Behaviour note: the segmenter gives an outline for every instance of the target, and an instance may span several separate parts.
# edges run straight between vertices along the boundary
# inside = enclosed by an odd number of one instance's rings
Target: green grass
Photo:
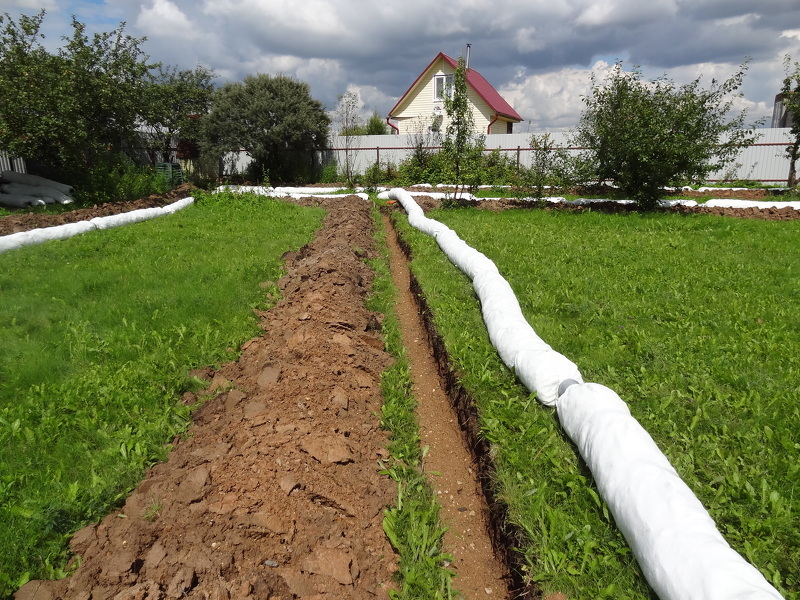
[[[467,242],[493,259],[516,292],[527,319],[548,343],[577,363],[587,381],[598,381],[617,391],[710,512],[730,544],[754,564],[789,600],[800,598],[797,566],[800,562],[800,410],[796,401],[800,390],[800,222],[775,223],[699,216],[574,214],[543,211],[508,211],[500,214],[459,208],[430,214],[455,229]],[[437,323],[466,386],[477,398],[483,431],[496,453],[499,491],[509,505],[511,518],[529,537],[523,552],[530,574],[545,591],[563,591],[571,597],[649,598],[653,596],[594,489],[589,474],[556,422],[554,412],[539,405],[514,380],[489,345],[470,283],[443,258],[433,241],[401,224],[414,250],[413,269],[422,284]]]
[[[424,452],[421,443],[416,412],[417,401],[411,393],[412,386],[409,362],[402,342],[399,324],[394,308],[397,292],[392,282],[384,228],[378,211],[374,208],[373,215],[376,226],[376,242],[381,255],[369,263],[376,275],[367,308],[385,314],[382,331],[387,350],[394,356],[394,363],[382,373],[381,385],[384,402],[382,408],[382,426],[390,432],[390,460],[385,465],[384,472],[398,484],[398,503],[385,511],[384,526],[387,536],[398,553],[399,567],[396,576],[400,588],[389,593],[398,600],[409,600],[419,598],[434,600],[451,598],[456,595],[450,584],[454,573],[443,565],[453,559],[442,552],[444,529],[439,520],[439,505],[423,471]]]
[[[134,225],[0,254],[0,543],[0,597],[4,597],[28,579],[63,575],[68,535],[85,523],[99,518],[119,502],[140,479],[146,467],[165,456],[167,443],[187,426],[189,410],[179,402],[180,394],[194,384],[187,375],[191,369],[235,359],[239,345],[259,332],[253,309],[266,307],[266,293],[258,284],[280,276],[280,254],[305,243],[322,220],[322,209],[306,209],[253,195],[199,195],[196,205],[174,215]]]

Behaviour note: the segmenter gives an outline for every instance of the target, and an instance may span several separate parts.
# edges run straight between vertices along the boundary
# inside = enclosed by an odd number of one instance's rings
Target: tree
[[[143,133],[151,163],[155,164],[159,154],[163,162],[171,162],[177,134],[184,141],[193,141],[197,136],[197,117],[208,112],[213,87],[212,80],[214,74],[212,70],[199,66],[192,70],[178,70],[173,67],[159,67],[158,71],[150,76],[146,92],[146,103],[142,113]]]
[[[456,196],[460,186],[472,188],[476,187],[480,175],[479,171],[484,143],[483,135],[476,136],[474,132],[474,118],[468,95],[466,65],[464,57],[460,57],[453,79],[452,90],[447,91],[444,95],[444,107],[448,120],[445,134],[442,144],[443,158],[449,162],[452,168],[456,186]]]
[[[713,79],[709,89],[700,89],[700,78],[679,87],[665,76],[645,83],[638,68],[625,73],[619,61],[604,83],[599,85],[593,77],[591,92],[584,100],[585,106],[576,135],[576,144],[589,148],[596,175],[600,181],[611,180],[644,208],[655,207],[663,187],[704,181],[709,173],[723,168],[734,160],[743,146],[752,143],[755,138],[753,130],[744,128],[746,110],[729,119],[735,93],[741,85],[746,69],[746,63],[729,79],[720,83]]]
[[[274,76],[261,74],[247,77],[241,82],[229,83],[213,92],[210,111],[201,120],[201,148],[204,153],[222,156],[244,149],[254,161],[255,176],[262,179],[270,175],[278,179],[292,180],[302,173],[303,167],[309,165],[312,152],[325,146],[330,121],[321,102],[311,97],[309,85],[283,75]]]
[[[783,84],[782,90],[784,106],[791,119],[791,128],[790,133],[793,139],[791,143],[786,149],[786,153],[790,161],[790,166],[787,181],[787,186],[794,189],[797,185],[797,177],[796,164],[800,154],[800,62],[796,62],[792,65],[790,56],[786,55],[784,63],[786,75]]]
[[[388,126],[381,116],[374,110],[366,124],[364,130],[364,135],[389,135]]]
[[[531,164],[529,168],[521,167],[519,174],[519,180],[522,188],[520,192],[528,197],[540,200],[544,197],[546,188],[567,189],[578,183],[582,177],[583,162],[580,156],[573,156],[567,148],[557,146],[549,133],[539,135],[533,134],[528,141],[531,152]]]
[[[124,23],[111,32],[95,34],[91,39],[85,34],[85,25],[72,18],[73,35],[55,55],[50,53],[40,44],[43,37],[39,32],[45,13],[43,9],[34,17],[22,16],[16,22],[6,13],[0,17],[0,121],[0,146],[13,155],[21,156],[47,165],[58,175],[68,174],[73,182],[110,152],[118,152],[133,140],[144,94],[144,77],[155,65],[148,64],[141,47],[142,40],[124,34]]]
[[[354,144],[354,136],[361,135],[360,131],[362,127],[360,123],[359,108],[360,101],[359,96],[354,90],[348,90],[345,94],[339,97],[339,102],[335,111],[335,117],[339,127],[339,134],[343,140],[344,146],[344,156],[343,169],[347,185],[352,187],[354,183],[354,156],[352,151]]]

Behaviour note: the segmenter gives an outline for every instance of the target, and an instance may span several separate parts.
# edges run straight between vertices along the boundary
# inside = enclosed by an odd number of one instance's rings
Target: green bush
[[[712,80],[709,90],[700,89],[700,78],[679,87],[665,76],[648,82],[642,80],[641,71],[635,68],[630,72],[623,71],[619,61],[606,80],[599,84],[593,77],[591,91],[584,99],[586,106],[578,127],[575,142],[579,146],[588,148],[598,181],[613,180],[619,188],[645,208],[654,207],[665,187],[704,181],[710,173],[723,169],[734,161],[744,145],[750,145],[756,139],[753,130],[744,127],[746,111],[731,116],[733,97],[742,84],[746,66],[742,65],[737,73],[721,83]]]
[[[79,203],[86,205],[136,199],[168,191],[171,187],[169,179],[150,166],[139,166],[125,156],[112,154],[99,158],[96,165],[87,172],[82,186],[77,189],[76,198]]]

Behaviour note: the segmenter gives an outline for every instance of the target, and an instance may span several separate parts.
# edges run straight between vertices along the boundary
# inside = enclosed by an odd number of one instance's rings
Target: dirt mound
[[[274,308],[261,314],[264,335],[245,343],[240,360],[208,375],[213,396],[196,411],[190,432],[175,441],[168,462],[154,466],[121,509],[75,535],[70,546],[82,561],[73,575],[61,581],[31,581],[16,594],[16,599],[159,600],[182,597],[223,599],[362,598],[384,597],[397,563],[382,528],[383,508],[396,500],[394,483],[378,473],[380,459],[385,458],[386,433],[380,430],[380,375],[389,359],[379,334],[379,316],[364,309],[363,302],[372,278],[363,249],[373,246],[370,204],[354,196],[334,200],[314,200],[329,210],[324,229],[300,252],[287,255],[287,274],[278,282],[283,297]]]
[[[81,208],[58,214],[34,213],[25,213],[13,214],[0,218],[0,236],[38,228],[43,228],[87,220],[97,217],[107,216],[139,209],[164,206],[180,199],[191,196],[196,187],[187,183],[179,186],[164,194],[154,194],[138,200],[106,203],[86,208]]]

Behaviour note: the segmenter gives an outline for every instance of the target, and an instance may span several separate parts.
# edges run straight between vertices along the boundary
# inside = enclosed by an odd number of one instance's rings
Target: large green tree
[[[65,44],[53,55],[42,46],[40,28],[45,15],[43,10],[35,16],[22,16],[16,21],[6,13],[0,18],[0,146],[11,154],[41,162],[58,174],[70,174],[73,181],[109,152],[118,152],[135,138],[137,122],[145,96],[145,75],[155,66],[150,64],[140,45],[145,41],[124,34],[124,23],[112,31],[87,36],[85,25],[72,18],[72,37],[65,37]]]
[[[703,181],[710,173],[724,168],[734,160],[743,146],[754,142],[755,136],[752,128],[745,128],[746,111],[731,116],[734,99],[741,85],[746,69],[746,63],[730,78],[722,82],[712,81],[708,89],[701,89],[699,78],[680,87],[666,77],[644,82],[638,67],[626,73],[619,61],[605,81],[599,84],[593,77],[590,93],[584,98],[585,106],[576,134],[576,144],[588,148],[598,180],[611,180],[644,208],[655,206],[664,187]]]
[[[147,82],[146,102],[143,106],[142,123],[142,133],[151,162],[155,163],[159,157],[162,161],[171,162],[178,135],[182,141],[191,143],[195,141],[199,133],[197,124],[200,117],[208,112],[214,87],[212,81],[215,72],[205,67],[199,66],[192,70],[179,70],[173,67],[159,67],[157,72],[152,73]]]
[[[309,84],[283,75],[260,74],[246,77],[242,82],[228,83],[213,93],[210,112],[202,118],[201,147],[204,153],[222,156],[244,149],[254,161],[252,175],[260,179],[269,178],[285,181],[294,181],[307,175],[315,150],[325,147],[330,122],[322,103],[311,97]]]
[[[790,166],[787,181],[787,186],[794,189],[797,185],[797,172],[796,167],[797,161],[800,156],[800,62],[792,62],[788,54],[785,59],[785,67],[786,75],[782,88],[784,106],[791,119],[791,133],[792,141],[785,150],[790,162]]]

